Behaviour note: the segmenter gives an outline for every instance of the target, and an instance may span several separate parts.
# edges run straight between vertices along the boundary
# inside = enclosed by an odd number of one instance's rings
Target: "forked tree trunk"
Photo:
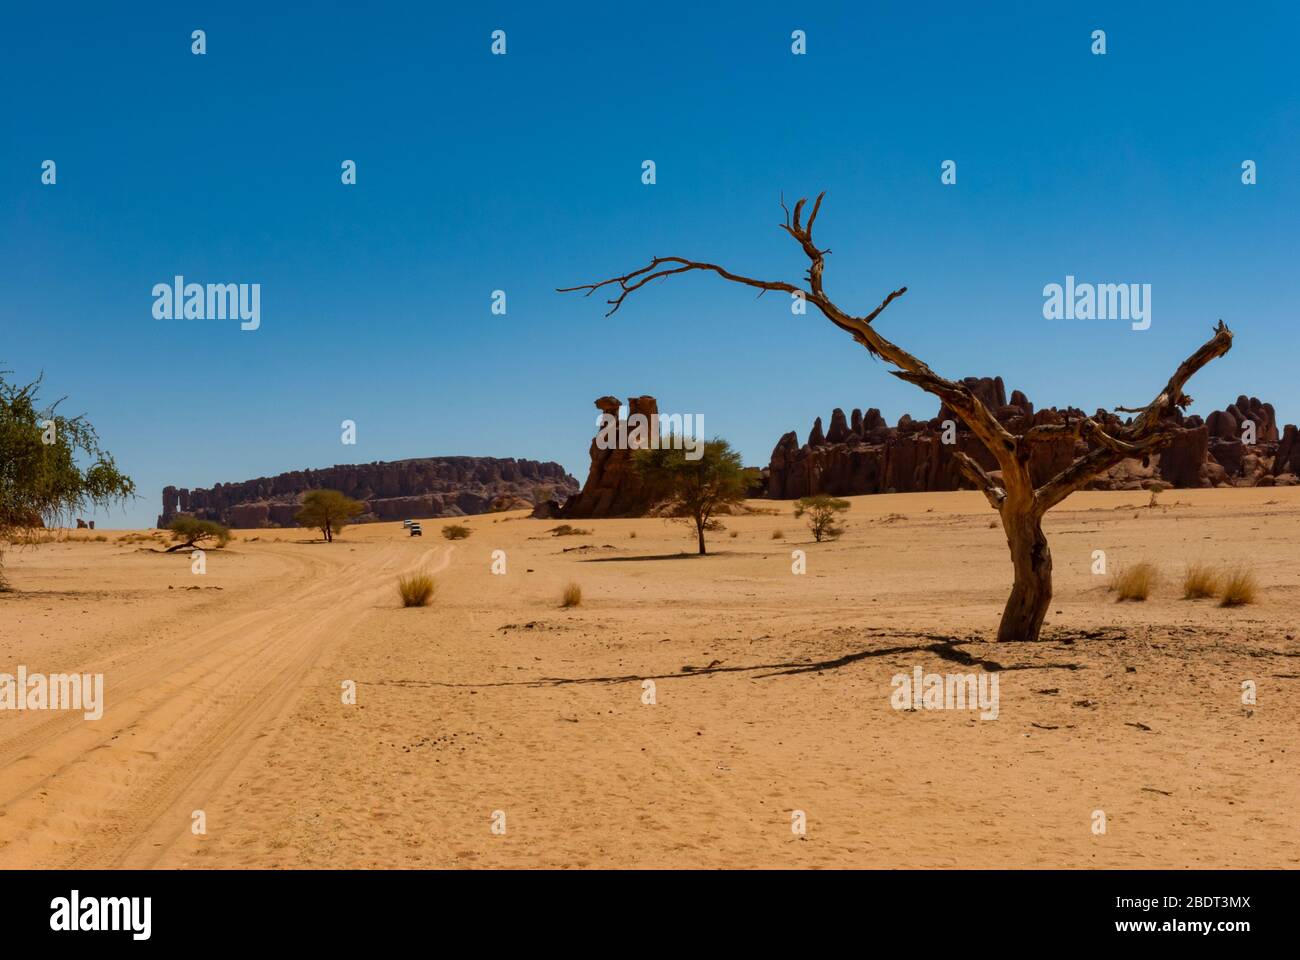
[[[1014,567],[1014,583],[1000,622],[997,638],[999,642],[1013,641],[1030,642],[1037,640],[1052,597],[1052,560],[1049,546],[1041,528],[1041,516],[1035,509],[1013,514],[1009,504],[1004,510],[1003,522]]]

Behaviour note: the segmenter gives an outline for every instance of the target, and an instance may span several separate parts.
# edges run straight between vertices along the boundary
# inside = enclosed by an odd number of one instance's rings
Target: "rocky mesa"
[[[431,457],[296,471],[234,483],[219,483],[208,489],[164,488],[158,526],[163,528],[179,515],[189,515],[239,528],[293,526],[303,494],[315,489],[334,489],[365,503],[368,511],[358,518],[359,522],[470,515],[505,509],[525,508],[553,497],[562,501],[578,490],[578,483],[559,463],[507,458],[471,457]]]
[[[932,420],[914,420],[906,414],[891,428],[876,408],[833,411],[827,429],[817,417],[803,446],[793,430],[782,436],[773,451],[767,473],[766,493],[770,498],[789,499],[822,493],[839,496],[874,493],[954,490],[969,486],[952,455],[956,450],[966,453],[991,472],[998,463],[960,420],[942,407]],[[1293,424],[1279,431],[1272,405],[1244,395],[1228,406],[1207,416],[1182,416],[1183,435],[1168,449],[1144,460],[1128,459],[1092,483],[1091,489],[1137,489],[1155,486],[1192,487],[1294,485],[1300,472],[1300,433]],[[1038,411],[1022,392],[1014,390],[1008,398],[1002,377],[968,378],[963,381],[1012,433],[1019,434],[1034,426],[1085,416],[1082,410],[1049,408]],[[1030,467],[1035,484],[1049,479],[1088,449],[1085,443],[1067,437],[1035,445]],[[1126,422],[1113,413],[1099,409],[1091,416],[1104,426],[1118,426]],[[950,419],[955,429],[944,429]]]

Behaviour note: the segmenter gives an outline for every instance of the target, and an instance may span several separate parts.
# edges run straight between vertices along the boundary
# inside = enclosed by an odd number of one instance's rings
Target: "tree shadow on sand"
[[[567,685],[637,683],[647,680],[686,679],[733,673],[752,674],[753,680],[835,670],[863,660],[902,654],[932,654],[943,660],[969,667],[978,667],[987,672],[1058,669],[1075,671],[1083,668],[1080,664],[1071,662],[1019,663],[1005,664],[999,661],[974,655],[957,647],[964,644],[989,642],[979,637],[953,637],[934,633],[889,631],[892,636],[909,636],[932,642],[867,649],[822,660],[795,660],[732,666],[716,660],[704,667],[684,666],[677,672],[670,673],[583,677],[547,677],[531,680],[488,683],[457,683],[417,680],[362,681],[370,684],[421,687],[480,688],[497,687],[558,687]],[[1077,635],[1092,639],[1091,632],[1084,631]]]
[[[670,554],[606,557],[589,558],[578,561],[584,563],[626,562],[641,561],[684,560],[700,559],[702,555],[695,553],[679,552]],[[729,554],[724,551],[703,555],[704,557],[725,556]]]

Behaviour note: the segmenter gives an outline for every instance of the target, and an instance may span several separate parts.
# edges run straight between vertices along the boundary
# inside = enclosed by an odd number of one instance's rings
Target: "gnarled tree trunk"
[[[1004,526],[1014,569],[1014,583],[999,625],[997,641],[1032,641],[1037,640],[1052,597],[1052,559],[1050,549],[1041,527],[1041,516],[1032,508],[1027,512],[1009,516],[1004,512]]]

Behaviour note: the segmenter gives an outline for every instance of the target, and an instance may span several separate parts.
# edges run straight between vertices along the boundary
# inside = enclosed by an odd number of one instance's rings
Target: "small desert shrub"
[[[1158,571],[1154,564],[1147,562],[1140,562],[1118,573],[1111,587],[1117,594],[1117,601],[1145,601],[1159,578]]]
[[[823,494],[799,499],[793,514],[796,518],[809,517],[809,528],[817,542],[829,539],[836,539],[843,534],[843,528],[837,523],[838,515],[848,510],[851,505],[849,501]]]
[[[436,588],[436,583],[432,575],[425,573],[420,573],[401,577],[398,584],[398,591],[404,607],[418,607],[427,606],[433,598]]]
[[[637,538],[637,532],[634,530],[630,532],[629,537],[633,539]]]
[[[1220,607],[1227,607],[1238,606],[1255,602],[1258,589],[1258,584],[1254,574],[1250,570],[1243,568],[1237,568],[1223,577]]]
[[[471,531],[467,526],[455,524],[443,525],[442,532],[443,536],[449,540],[457,540],[469,538]]]
[[[1183,579],[1183,595],[1185,599],[1202,599],[1212,597],[1219,591],[1219,577],[1208,564],[1200,563],[1194,563],[1187,566]]]
[[[1149,485],[1150,497],[1147,508],[1155,508],[1158,504],[1158,497],[1161,492],[1168,488],[1167,484],[1157,481]]]
[[[729,537],[734,539],[738,537],[739,533],[738,531],[732,531],[729,533]]]
[[[775,540],[782,539],[784,536],[783,531],[779,529],[775,529],[771,535],[771,539]]]
[[[562,594],[561,601],[561,606],[565,608],[575,607],[580,605],[582,601],[582,589],[576,582],[570,582],[565,588]]]
[[[568,524],[563,524],[549,530],[555,537],[566,536],[584,536],[592,534],[590,530],[583,529],[574,527]]]

